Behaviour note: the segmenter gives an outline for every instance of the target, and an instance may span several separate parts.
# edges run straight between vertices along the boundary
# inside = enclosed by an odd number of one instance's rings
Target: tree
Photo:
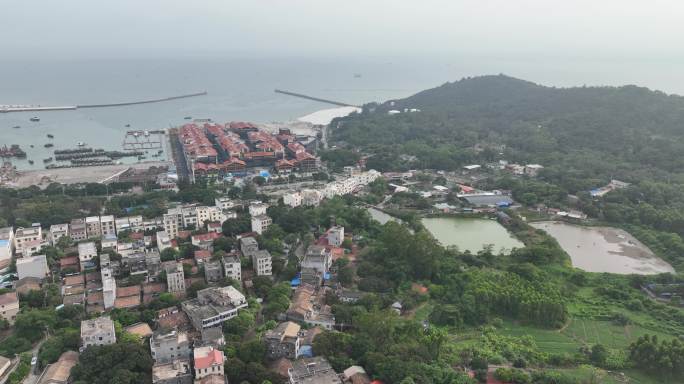
[[[115,344],[99,346],[90,346],[79,356],[79,362],[72,370],[72,374],[75,384],[98,383],[126,384],[151,383],[151,371],[153,363],[148,350],[142,344],[127,342],[120,342]]]
[[[178,259],[179,255],[179,252],[174,248],[170,247],[165,249],[160,253],[161,262],[162,261],[173,261]]]

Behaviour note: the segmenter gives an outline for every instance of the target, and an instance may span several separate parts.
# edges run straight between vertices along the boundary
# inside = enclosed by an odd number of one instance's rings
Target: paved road
[[[38,372],[33,372],[36,371],[33,367],[30,371],[28,376],[24,379],[23,384],[36,384],[38,380],[38,379],[42,373],[42,370]],[[44,338],[31,350],[32,356],[37,357],[39,349],[45,341],[46,339]]]

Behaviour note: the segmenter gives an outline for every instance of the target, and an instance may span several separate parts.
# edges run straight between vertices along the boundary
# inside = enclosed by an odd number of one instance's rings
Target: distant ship
[[[130,124],[126,124],[125,127],[130,127],[131,125]]]
[[[31,165],[35,164],[34,163],[34,161],[32,160],[28,160],[28,163]]]
[[[186,120],[190,120],[193,118],[191,116],[187,116],[183,118]]]
[[[55,136],[51,134],[47,134],[47,137],[51,139],[55,138],[53,137]]]
[[[76,144],[80,147],[82,147],[86,145],[86,143],[81,141],[80,141]]]
[[[354,78],[360,78],[363,76],[359,73],[355,73],[354,76]]]
[[[34,117],[30,118],[30,121],[33,122],[39,122],[40,120],[41,119],[37,117]]]
[[[54,146],[55,145],[51,143],[48,143],[44,144],[44,146],[45,148],[49,148]]]
[[[22,127],[18,125],[17,126],[13,126],[14,129],[18,129]]]
[[[53,161],[53,158],[51,157],[44,159],[43,160],[44,163],[48,163]]]

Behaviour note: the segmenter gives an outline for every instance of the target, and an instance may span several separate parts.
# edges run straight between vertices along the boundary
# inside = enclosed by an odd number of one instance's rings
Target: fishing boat
[[[30,144],[30,148],[33,148],[35,146],[32,144]]]
[[[48,157],[50,158],[43,159],[44,164],[45,163],[49,163],[53,161],[53,157]]]
[[[30,121],[33,122],[39,122],[40,120],[41,119],[37,117],[34,117],[30,118]]]
[[[35,164],[34,163],[34,161],[32,160],[28,160],[28,163],[31,165]]]
[[[22,127],[18,125],[17,125],[12,127],[15,129],[18,129]]]
[[[54,147],[54,144],[50,143],[48,143],[44,144],[45,149],[46,148],[49,148]]]
[[[190,116],[185,116],[184,119],[186,120],[190,120],[193,118]]]
[[[55,136],[51,134],[47,134],[47,137],[51,139],[55,138],[53,137]]]
[[[86,144],[87,143],[81,141],[77,142],[77,145],[80,147],[82,147],[86,145]]]
[[[130,124],[126,124],[125,127],[130,127],[131,125]]]

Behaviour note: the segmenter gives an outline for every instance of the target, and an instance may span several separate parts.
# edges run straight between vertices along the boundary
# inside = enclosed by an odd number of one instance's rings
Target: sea
[[[419,55],[410,57],[316,58],[245,58],[69,60],[46,59],[25,61],[20,58],[7,58],[0,61],[0,104],[25,104],[51,106],[110,103],[149,99],[206,91],[208,95],[153,104],[68,111],[14,113],[0,114],[0,146],[17,144],[29,154],[25,160],[10,160],[20,169],[44,168],[43,159],[52,156],[55,149],[75,148],[80,141],[89,147],[120,151],[128,130],[156,130],[182,125],[187,117],[201,119],[210,118],[215,122],[248,121],[259,123],[286,122],[332,106],[326,104],[275,93],[275,88],[353,104],[360,104],[406,97],[422,90],[470,76],[503,73],[543,84],[560,86],[637,84],[684,94],[684,84],[680,90],[670,82],[672,70],[646,71],[640,64],[608,61],[569,64],[563,60],[502,60],[495,58],[423,57]],[[41,121],[31,122],[30,117],[38,117]],[[50,149],[43,146],[48,143],[54,144]]]

